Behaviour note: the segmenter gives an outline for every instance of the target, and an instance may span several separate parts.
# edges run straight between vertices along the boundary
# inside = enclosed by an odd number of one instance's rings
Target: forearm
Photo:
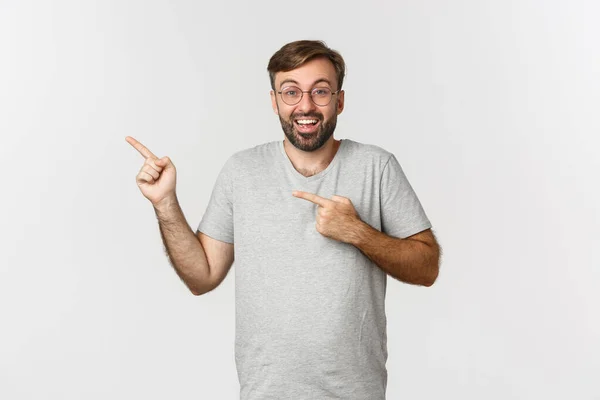
[[[389,236],[361,221],[356,230],[352,243],[355,246],[379,267],[387,273],[397,279],[407,283],[427,286],[431,286],[437,278],[439,266],[439,247],[435,244],[426,243],[422,241],[409,239],[401,239]]]
[[[205,253],[200,242],[191,229],[184,216],[176,197],[166,200],[161,204],[154,207],[155,212],[159,223],[159,228],[166,252],[170,262],[178,275],[190,290],[197,295],[205,293],[212,290],[209,267]]]

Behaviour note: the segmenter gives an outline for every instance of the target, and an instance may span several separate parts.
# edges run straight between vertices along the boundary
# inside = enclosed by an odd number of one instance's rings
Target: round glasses
[[[313,103],[319,106],[324,106],[328,105],[331,101],[333,95],[337,94],[340,91],[332,92],[330,88],[324,87],[316,87],[309,91],[303,91],[299,88],[294,86],[284,87],[281,91],[276,92],[281,95],[281,97],[284,103],[288,105],[295,105],[299,103],[302,99],[304,93],[310,93],[310,97]]]

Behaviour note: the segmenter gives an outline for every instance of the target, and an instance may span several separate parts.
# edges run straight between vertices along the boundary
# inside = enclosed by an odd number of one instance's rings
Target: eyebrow
[[[331,83],[328,79],[324,78],[320,78],[312,83],[312,87],[318,83],[322,83],[323,82],[329,84],[331,87]],[[280,88],[282,88],[285,83],[293,83],[297,85],[299,85],[300,84],[296,81],[292,79],[284,79],[280,84]]]

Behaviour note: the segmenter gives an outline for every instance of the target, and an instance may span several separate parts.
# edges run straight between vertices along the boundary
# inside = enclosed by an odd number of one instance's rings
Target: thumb
[[[154,161],[157,164],[164,167],[165,166],[168,164],[168,157],[164,156],[166,157],[163,157]]]

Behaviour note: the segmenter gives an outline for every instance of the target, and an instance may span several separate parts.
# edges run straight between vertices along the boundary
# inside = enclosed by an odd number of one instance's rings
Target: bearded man
[[[215,289],[224,279],[235,260],[236,331],[235,358],[240,385],[240,400],[305,399],[384,400],[387,382],[387,345],[385,299],[387,275],[406,283],[431,287],[438,275],[440,248],[431,230],[431,224],[394,154],[375,145],[334,138],[337,118],[343,111],[345,63],[340,54],[320,41],[303,40],[286,44],[271,57],[268,66],[273,111],[278,115],[285,137],[235,153],[226,162],[219,173],[206,210],[194,234],[186,222],[175,194],[175,167],[168,157],[158,158],[134,138],[126,138],[147,159],[136,178],[141,191],[153,204],[170,262],[194,295],[201,295]]]

